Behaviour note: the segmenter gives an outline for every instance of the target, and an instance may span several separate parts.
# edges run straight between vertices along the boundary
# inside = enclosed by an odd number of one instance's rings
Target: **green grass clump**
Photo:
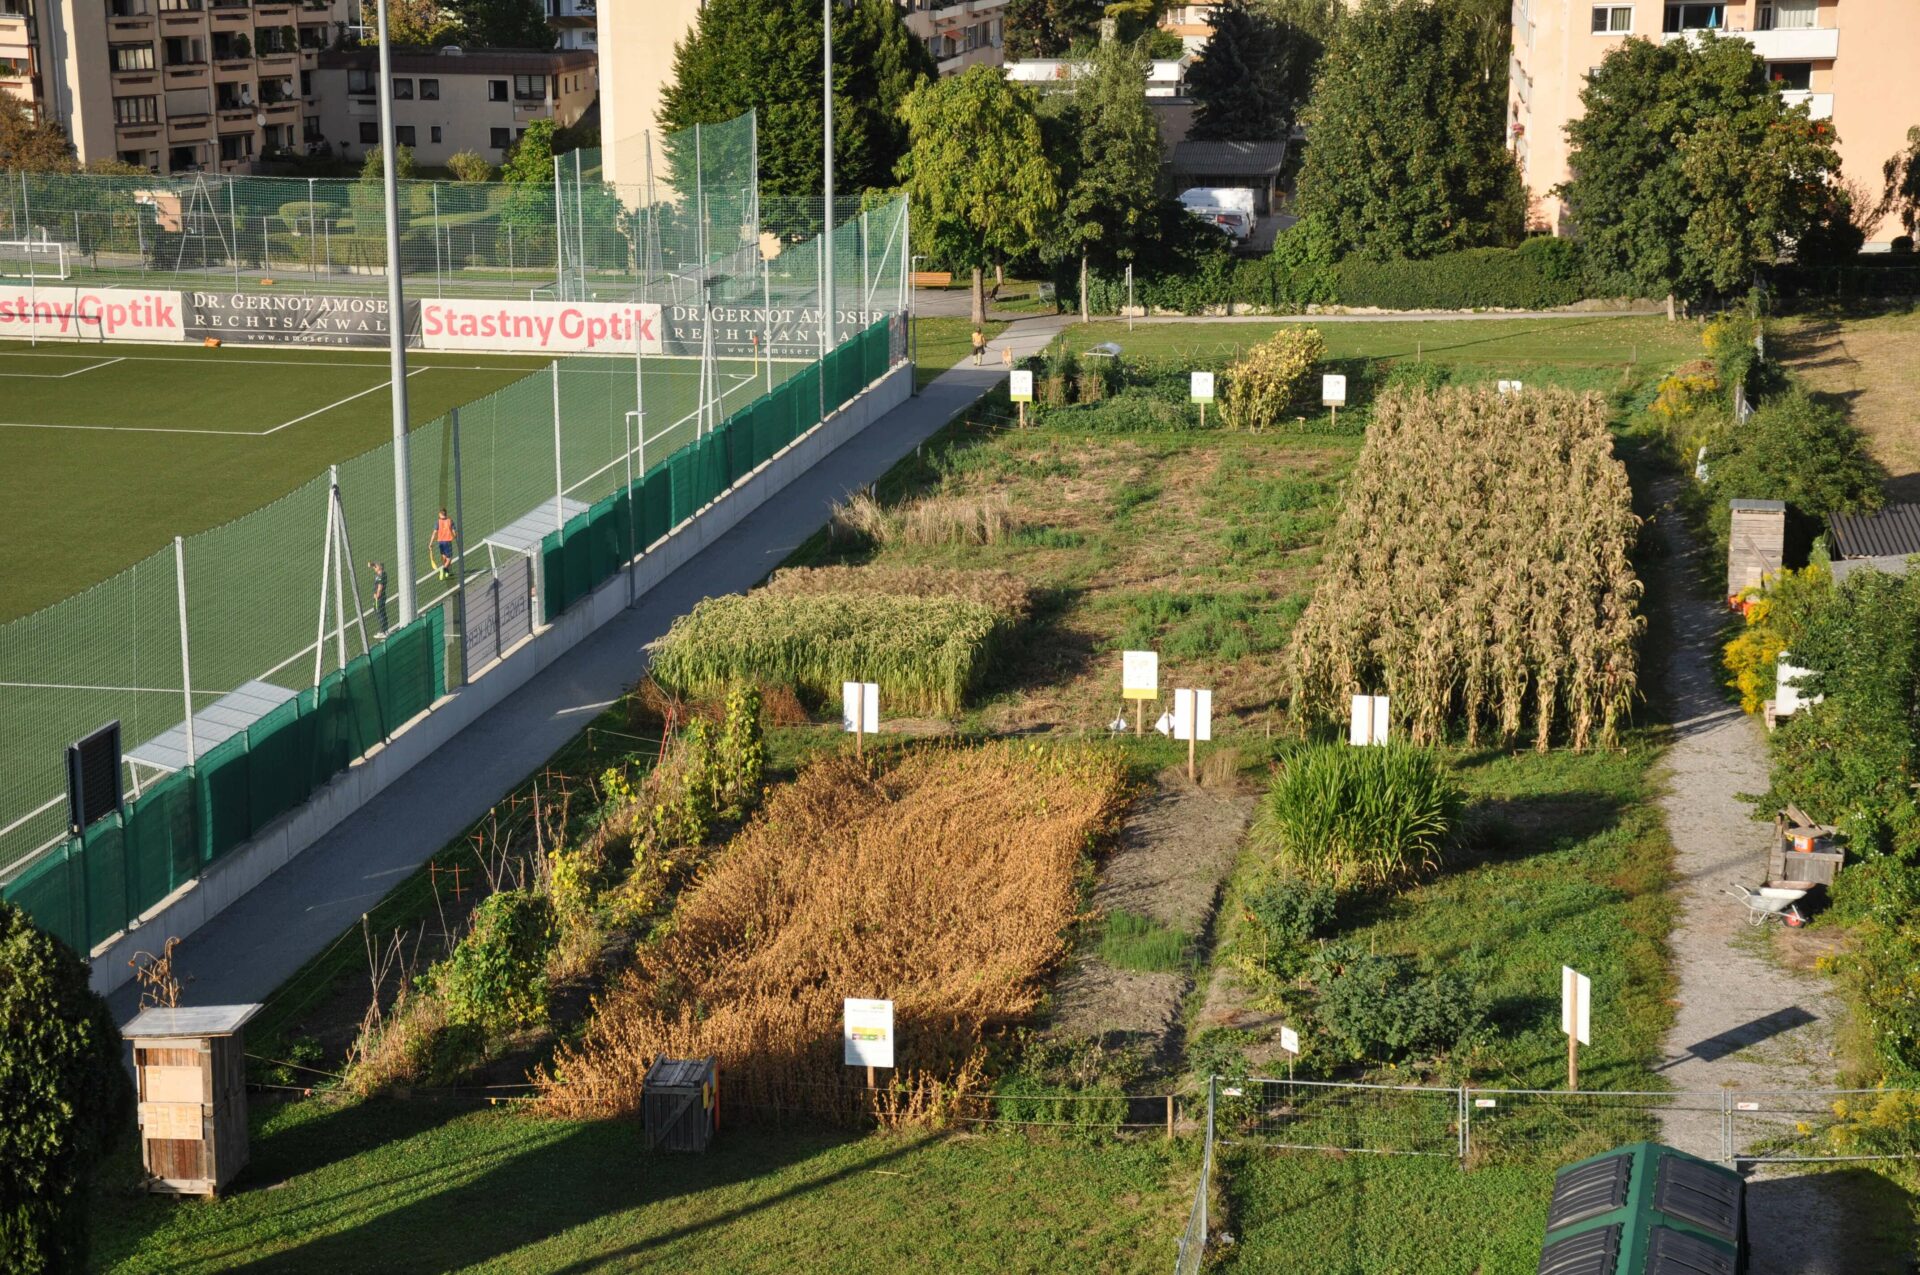
[[[1429,749],[1400,746],[1362,747],[1334,744],[1305,747],[1286,759],[1261,804],[1250,833],[1252,844],[1285,871],[1344,887],[1392,884],[1438,866],[1465,801],[1439,757]]]
[[[1119,908],[1108,914],[1098,950],[1102,960],[1115,968],[1143,972],[1175,972],[1185,968],[1193,945],[1192,936],[1166,926],[1157,920]]]
[[[999,615],[981,603],[950,596],[918,597],[846,594],[789,595],[758,592],[707,599],[679,619],[655,647],[650,671],[663,686],[687,695],[714,694],[738,684],[788,685],[820,702],[838,702],[844,680],[878,682],[883,713],[957,712],[979,673],[1001,623]]]

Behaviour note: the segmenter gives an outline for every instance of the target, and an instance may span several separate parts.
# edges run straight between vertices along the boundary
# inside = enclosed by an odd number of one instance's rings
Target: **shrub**
[[[1000,1081],[993,1090],[993,1117],[1000,1121],[1041,1124],[1084,1134],[1113,1132],[1128,1119],[1129,1104],[1124,1091],[1116,1085],[1104,1082],[1066,1092],[1030,1076],[1016,1074]]]
[[[1404,259],[1376,260],[1360,256],[1348,256],[1333,270],[1332,289],[1339,304],[1401,310],[1458,309],[1544,309],[1574,304],[1586,295],[1574,242],[1546,235],[1529,239],[1518,247],[1469,249],[1418,260]]]
[[[1261,803],[1250,832],[1250,842],[1284,872],[1339,887],[1394,883],[1439,866],[1464,801],[1439,758],[1430,750],[1400,745],[1361,747],[1334,744],[1303,747],[1285,759]]]
[[[1380,392],[1434,393],[1451,383],[1452,370],[1449,366],[1420,359],[1397,361],[1390,365],[1380,385]]]
[[[1326,355],[1326,344],[1317,329],[1282,328],[1266,341],[1249,349],[1242,358],[1227,369],[1219,407],[1220,418],[1227,427],[1242,430],[1257,430],[1273,424],[1298,401],[1317,363]]]
[[[867,493],[857,493],[832,508],[828,532],[833,538],[865,542],[878,546],[896,542],[917,545],[994,544],[1019,529],[1020,521],[1007,494],[930,496],[889,509]]]
[[[1310,961],[1310,975],[1319,993],[1315,1014],[1328,1046],[1356,1062],[1395,1063],[1452,1052],[1471,1044],[1485,1025],[1488,1005],[1471,981],[1455,973],[1426,970],[1412,958],[1396,954],[1373,954],[1342,945],[1331,945],[1316,952]]]
[[[1830,572],[1817,563],[1799,571],[1788,569],[1770,577],[1756,595],[1749,597],[1742,628],[1723,648],[1722,663],[1729,676],[1727,684],[1740,694],[1743,711],[1757,714],[1776,689],[1779,655],[1791,647],[1802,615],[1825,596],[1831,584]]]
[[[555,937],[551,900],[523,890],[503,890],[489,896],[475,910],[471,929],[448,956],[430,971],[431,990],[445,1003],[449,1024],[504,1028],[536,1024],[545,1018],[547,990],[546,961]]]
[[[105,1002],[89,989],[87,967],[78,955],[59,940],[35,927],[24,912],[10,903],[0,906],[0,1071],[0,1267],[15,1273],[85,1269],[87,1188],[94,1168],[130,1121],[131,1089],[121,1058],[122,1044]]]
[[[495,173],[493,167],[482,155],[470,150],[462,150],[448,157],[446,166],[458,181],[470,183],[479,183],[491,181]]]
[[[1796,514],[1824,520],[1836,513],[1872,510],[1881,504],[1880,478],[1861,437],[1839,408],[1817,399],[1798,386],[1763,402],[1743,426],[1727,426],[1708,443],[1708,510],[1710,531],[1723,554],[1730,530],[1729,498],[1785,500]]]
[[[1326,934],[1335,922],[1338,895],[1335,889],[1326,883],[1291,877],[1278,877],[1270,880],[1248,895],[1245,901],[1247,909],[1271,944],[1302,944]]]
[[[1049,428],[1067,428],[1105,434],[1172,432],[1192,430],[1199,427],[1197,413],[1191,408],[1168,402],[1158,397],[1128,391],[1103,402],[1072,407],[1048,409],[1044,419]],[[1210,426],[1218,422],[1218,413],[1208,421]]]

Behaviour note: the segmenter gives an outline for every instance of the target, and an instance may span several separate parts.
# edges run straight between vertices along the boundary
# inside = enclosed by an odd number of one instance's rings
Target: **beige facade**
[[[300,151],[319,125],[312,78],[321,51],[334,43],[346,17],[346,0],[0,0],[0,89],[32,102],[36,111],[66,129],[82,162],[116,158],[162,172],[195,171],[247,172],[258,159]]]
[[[638,186],[645,180],[645,133],[655,132],[664,89],[672,81],[674,48],[693,26],[702,7],[701,0],[597,0],[597,44],[603,68],[601,91],[601,134],[608,178],[616,184]],[[1006,0],[899,0],[908,31],[925,43],[943,76],[976,64],[1001,64]]]
[[[549,117],[564,128],[580,121],[598,93],[597,56],[592,50],[447,50],[395,51],[391,56],[394,85],[393,119],[397,144],[411,145],[420,166],[442,166],[455,152],[474,151],[496,164],[532,121]],[[378,58],[373,48],[324,53],[315,76],[321,136],[346,158],[357,159],[379,145]]]
[[[1581,112],[1580,93],[1587,75],[1627,38],[1676,39],[1705,28],[1752,43],[1789,100],[1806,103],[1813,118],[1831,119],[1838,133],[1844,173],[1878,194],[1883,162],[1904,146],[1907,128],[1920,123],[1920,78],[1911,73],[1912,54],[1920,37],[1920,5],[1908,0],[1515,0],[1513,52],[1509,80],[1509,140],[1543,225],[1562,230],[1565,210],[1550,190],[1568,176],[1565,124]],[[1882,224],[1872,238],[1882,244],[1900,232],[1896,225]]]

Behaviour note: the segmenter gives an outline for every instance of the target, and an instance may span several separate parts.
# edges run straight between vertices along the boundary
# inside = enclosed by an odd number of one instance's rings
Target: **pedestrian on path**
[[[1001,356],[1001,361],[1004,369],[1010,372],[1013,368],[1014,364],[1014,355],[1011,345],[1006,345],[1002,347]]]
[[[387,575],[383,562],[373,561],[367,564],[373,575],[373,599],[376,615],[377,637],[384,637],[388,627],[387,598]]]
[[[982,365],[986,344],[986,336],[980,328],[975,328],[972,333],[972,357],[973,365],[977,367]]]

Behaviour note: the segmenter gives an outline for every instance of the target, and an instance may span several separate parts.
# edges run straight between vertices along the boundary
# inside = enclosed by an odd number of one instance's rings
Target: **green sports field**
[[[60,601],[166,546],[175,535],[191,535],[240,517],[294,490],[333,464],[377,448],[392,437],[388,361],[384,350],[110,346],[7,342],[0,344],[0,503],[7,514],[8,534],[0,539],[0,623]],[[417,427],[548,367],[545,357],[409,353],[409,413]],[[648,359],[645,366],[650,439],[696,411],[698,365],[690,359]],[[753,397],[755,380],[749,365],[721,365],[728,410]],[[608,378],[631,384],[631,362],[606,359]]]

